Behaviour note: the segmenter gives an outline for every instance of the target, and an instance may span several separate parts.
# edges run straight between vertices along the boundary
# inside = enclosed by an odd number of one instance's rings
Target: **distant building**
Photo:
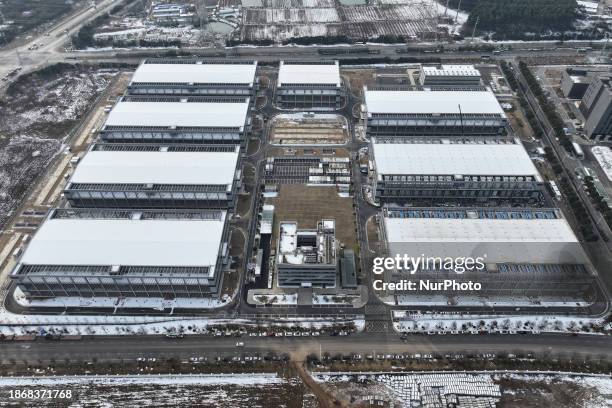
[[[450,135],[493,136],[502,134],[507,123],[507,117],[493,93],[483,89],[471,90],[467,89],[461,90],[452,89],[434,90],[394,90],[387,87],[370,89],[364,88],[365,100],[362,115],[368,136],[391,136],[404,137],[434,135]]]
[[[133,95],[202,96],[229,96],[254,97],[257,87],[256,71],[257,67],[257,61],[232,61],[208,59],[166,59],[147,59],[142,62],[135,72],[128,86],[128,94]]]
[[[612,136],[612,92],[610,83],[611,79],[609,76],[596,76],[587,89],[582,99],[581,106],[581,110],[586,118],[585,127],[585,132],[591,139],[600,140],[609,140]]]
[[[224,211],[137,210],[91,209],[54,209],[33,237],[10,276],[28,298],[73,297],[90,297],[197,298],[218,294],[221,286],[224,265],[228,263],[227,237]]]
[[[236,97],[231,98],[191,97],[187,98],[177,97],[126,96],[114,106],[100,132],[100,138],[106,143],[158,143],[162,144],[175,143],[198,144],[243,144],[250,123],[249,108],[249,98]]]
[[[539,204],[544,200],[542,179],[519,139],[505,138],[496,139],[486,138],[431,138],[371,138],[371,152],[374,165],[374,197],[377,202],[428,206],[453,203]]]
[[[194,208],[233,209],[239,168],[239,146],[174,145],[170,146],[148,145],[96,144],[81,160],[64,190],[64,195],[73,207],[116,208]]]
[[[425,65],[421,67],[420,81],[421,85],[427,86],[430,85],[464,85],[469,86],[481,84],[481,73],[472,65]]]
[[[320,110],[335,110],[340,109],[344,93],[341,80],[338,61],[325,61],[304,63],[281,61],[275,93],[276,105],[283,109]]]
[[[195,15],[195,8],[193,4],[187,3],[180,4],[176,3],[163,3],[159,4],[153,4],[151,8],[151,18],[157,22],[164,22],[187,23],[192,22]]]
[[[276,267],[279,287],[319,287],[326,288],[335,287],[338,264],[336,255],[335,220],[322,220],[314,230],[306,229],[298,230],[298,224],[294,222],[280,222],[279,229]]]
[[[582,99],[590,83],[591,78],[586,70],[577,70],[569,68],[562,73],[561,88],[565,96],[570,99]]]

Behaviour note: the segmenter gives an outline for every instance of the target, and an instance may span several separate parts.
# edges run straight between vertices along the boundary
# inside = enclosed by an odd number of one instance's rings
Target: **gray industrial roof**
[[[507,144],[472,144],[414,143],[376,143],[375,138],[372,144],[377,173],[387,175],[452,175],[495,176],[533,176],[540,180],[539,173],[521,143]]]
[[[90,266],[105,265],[134,266],[178,266],[187,267],[210,266],[210,276],[214,275],[214,267],[220,250],[225,218],[225,211],[220,219],[207,219],[165,220],[155,219],[137,220],[115,219],[69,219],[55,218],[47,219],[33,237],[21,259],[21,263],[32,265],[86,265]]]
[[[427,256],[456,257],[485,256],[485,263],[542,263],[551,264],[574,263],[585,263],[586,259],[579,243],[571,228],[565,219],[499,219],[403,218],[384,218],[384,222],[389,250],[392,255],[405,253],[409,256]]]
[[[232,185],[235,175],[239,152],[232,152],[134,151],[89,151],[78,165],[71,179],[71,183],[118,184],[150,184],[215,185]]]
[[[221,102],[141,102],[119,101],[111,111],[105,124],[107,126],[132,126],[137,127],[141,126],[152,127],[224,127],[243,128],[248,114],[249,100],[245,98],[244,102],[235,103]]]
[[[286,64],[281,60],[278,77],[278,86],[282,86],[296,84],[332,84],[340,87],[341,85],[339,66],[337,61],[333,64]]]
[[[493,93],[489,91],[419,91],[365,90],[365,99],[368,115],[376,113],[383,114],[443,114],[447,113],[454,114],[478,114],[491,114],[505,117],[505,113]]]
[[[252,86],[254,81],[257,63],[255,62],[251,64],[213,64],[209,63],[175,64],[151,63],[141,64],[135,72],[132,79],[132,84],[145,83],[199,84],[241,84]]]

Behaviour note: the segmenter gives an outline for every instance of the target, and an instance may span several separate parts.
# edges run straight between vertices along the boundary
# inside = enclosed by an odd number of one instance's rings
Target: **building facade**
[[[149,143],[172,144],[182,143],[189,144],[244,144],[250,125],[250,110],[248,98],[221,98],[199,97],[182,98],[178,97],[147,97],[127,96],[117,103],[110,113],[104,125],[99,132],[101,140],[108,143]]]
[[[597,76],[592,80],[583,97],[581,103],[581,110],[586,119],[584,128],[586,133],[591,139],[600,140],[609,140],[612,136],[612,99],[611,78],[608,76]]]
[[[152,208],[233,209],[238,182],[240,163],[239,146],[230,146],[174,145],[170,146],[121,144],[95,144],[79,163],[64,190],[64,196],[73,208]]]
[[[253,98],[258,88],[256,73],[257,61],[233,61],[229,63],[223,60],[205,59],[145,59],[137,69],[128,86],[127,92],[131,95],[201,96],[209,96],[244,97]]]
[[[368,136],[390,136],[405,137],[429,135],[498,136],[504,133],[508,119],[493,93],[477,87],[473,89],[465,88],[454,90],[448,88],[421,90],[394,90],[386,87],[371,89],[365,87],[365,103],[362,108],[362,120]]]
[[[228,263],[227,233],[225,223],[226,213],[222,211],[134,210],[71,209],[54,209],[33,237],[11,274],[12,278],[28,299],[62,297],[100,297],[163,298],[167,299],[208,297],[218,295],[222,283],[223,271]]]
[[[383,239],[386,246],[386,256],[413,254],[423,257],[414,271],[396,268],[386,271],[388,281],[395,281],[408,276],[439,283],[449,280],[462,283],[477,282],[481,284],[481,290],[468,292],[470,298],[487,299],[511,305],[527,305],[538,307],[547,302],[568,302],[566,306],[570,310],[579,302],[590,304],[605,299],[596,283],[592,267],[573,231],[558,209],[496,208],[414,208],[386,208],[381,222]],[[432,295],[439,298],[440,305],[445,307],[455,304],[460,306],[465,293],[455,287],[450,286],[443,290],[430,290],[426,288],[414,293],[396,293],[399,304],[426,302],[431,305]],[[467,263],[453,261],[468,258],[475,260]],[[454,260],[449,264],[440,260]]]
[[[292,110],[296,109],[303,110],[335,110],[340,109],[343,103],[344,95],[338,61],[322,61],[314,63],[300,63],[281,60],[275,94],[275,103],[279,108]]]
[[[421,85],[425,86],[434,85],[446,85],[469,86],[476,86],[481,84],[481,73],[472,65],[435,65],[431,66],[425,65],[421,67],[420,81]]]
[[[380,203],[406,205],[438,205],[451,203],[462,204],[474,203],[498,205],[503,204],[520,204],[541,205],[544,201],[544,182],[519,140],[510,138],[493,139],[489,138],[452,139],[428,138],[372,138],[371,143],[372,160],[374,165],[373,184],[374,199]]]

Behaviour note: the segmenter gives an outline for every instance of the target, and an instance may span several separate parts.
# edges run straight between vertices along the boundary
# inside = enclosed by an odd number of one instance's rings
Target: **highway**
[[[5,364],[11,359],[31,362],[69,359],[73,361],[110,361],[131,360],[140,357],[168,357],[187,358],[197,356],[226,356],[247,354],[284,353],[296,353],[300,355],[328,353],[332,356],[339,353],[379,354],[452,353],[474,354],[491,353],[531,353],[538,355],[574,357],[578,355],[603,360],[612,360],[612,339],[608,336],[587,335],[581,336],[557,335],[515,335],[493,336],[464,335],[450,336],[409,336],[404,342],[397,337],[374,333],[360,333],[347,337],[287,338],[265,337],[219,337],[187,336],[182,339],[169,339],[157,336],[109,337],[100,337],[78,341],[55,341],[39,340],[32,342],[4,342],[0,348],[0,362]],[[244,347],[236,347],[237,341],[244,342]]]
[[[97,3],[96,8],[91,7],[77,11],[56,24],[49,30],[36,36],[23,44],[12,47],[10,46],[0,49],[0,60],[3,62],[0,65],[0,78],[4,78],[8,73],[19,67],[22,68],[21,74],[33,71],[41,68],[47,65],[63,61],[65,57],[63,53],[67,40],[78,31],[83,24],[108,11],[121,0],[102,0]],[[36,49],[28,49],[36,44],[42,44]],[[8,85],[8,81],[2,83],[2,86]]]

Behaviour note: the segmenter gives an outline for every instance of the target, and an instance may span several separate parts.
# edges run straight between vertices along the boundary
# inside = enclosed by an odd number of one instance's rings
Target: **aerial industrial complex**
[[[29,243],[10,275],[24,297],[39,303],[55,298],[153,298],[162,300],[201,299],[205,309],[244,302],[242,307],[333,307],[361,308],[372,298],[392,306],[460,308],[486,304],[509,308],[554,305],[558,311],[590,307],[603,299],[596,283],[597,273],[548,189],[546,179],[511,126],[509,118],[480,70],[470,65],[425,65],[413,76],[411,86],[376,83],[376,74],[361,84],[362,99],[354,94],[337,61],[306,62],[285,60],[276,67],[261,68],[256,61],[233,62],[188,58],[184,59],[149,59],[142,62],[97,132],[99,137],[71,163],[74,167],[66,179],[61,200]],[[372,257],[397,257],[404,253],[435,259],[466,256],[483,257],[481,270],[456,273],[434,263],[412,273],[429,282],[478,281],[484,289],[468,296],[456,289],[437,291],[427,288],[417,293],[377,289],[371,270]],[[389,270],[384,274],[386,282],[399,282],[407,277],[401,271]]]

